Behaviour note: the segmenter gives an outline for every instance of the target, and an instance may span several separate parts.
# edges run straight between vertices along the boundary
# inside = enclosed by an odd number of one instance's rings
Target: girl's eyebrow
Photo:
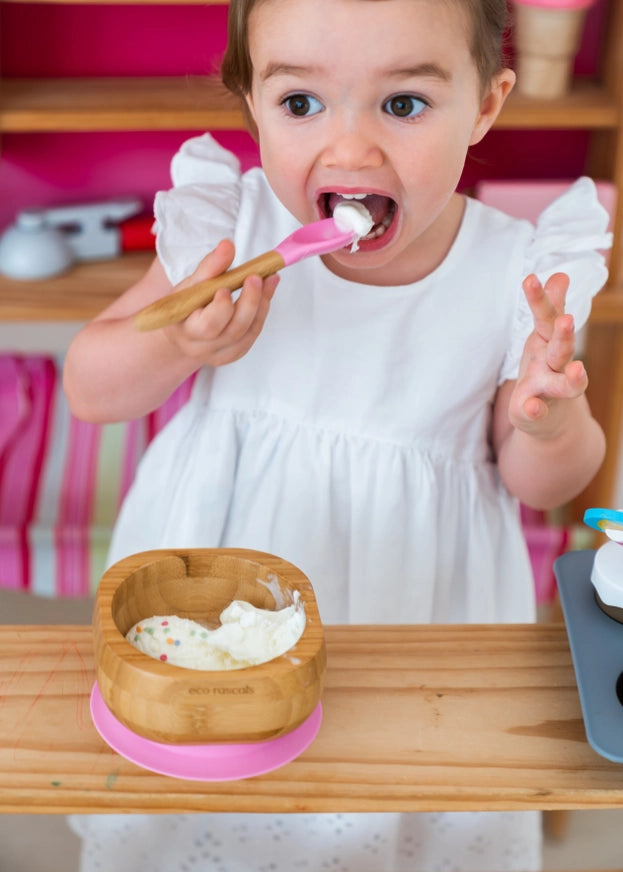
[[[452,79],[452,74],[440,65],[434,62],[425,62],[412,66],[397,68],[392,68],[384,71],[387,76],[391,78],[424,78],[437,79],[444,82],[450,82]]]
[[[312,74],[317,68],[313,67],[276,62],[272,62],[267,65],[265,69],[259,73],[259,78],[263,81],[275,76],[284,75],[289,75],[300,76]]]
[[[414,78],[421,78],[434,79],[444,82],[449,82],[453,79],[451,73],[435,62],[424,62],[413,66],[393,68],[378,71],[380,76],[397,79]],[[314,66],[309,66],[277,62],[270,62],[259,75],[260,81],[265,81],[272,77],[292,75],[298,77],[302,77],[321,72],[321,68]]]

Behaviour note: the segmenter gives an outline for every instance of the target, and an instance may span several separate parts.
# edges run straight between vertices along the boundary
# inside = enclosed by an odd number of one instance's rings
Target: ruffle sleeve
[[[173,158],[171,168],[173,189],[156,193],[154,205],[156,242],[157,253],[169,279],[174,285],[192,273],[202,258],[223,238],[233,238],[241,197],[241,168],[236,157],[217,143],[209,134],[187,140]]]
[[[603,252],[612,246],[612,234],[607,231],[610,215],[599,202],[594,181],[582,176],[540,214],[526,250],[524,276],[535,273],[543,284],[555,272],[565,272],[570,280],[565,310],[574,316],[576,331],[586,323],[590,313],[592,297],[605,285],[608,273]],[[500,372],[499,383],[517,377],[521,355],[527,338],[533,328],[533,318],[522,290],[519,287],[518,300],[512,331],[511,342]]]

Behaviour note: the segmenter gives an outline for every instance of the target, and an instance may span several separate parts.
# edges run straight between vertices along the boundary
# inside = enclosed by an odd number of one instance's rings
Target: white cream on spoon
[[[367,208],[361,202],[351,199],[339,202],[335,207],[332,216],[337,226],[343,232],[351,231],[356,234],[351,247],[351,253],[356,252],[359,248],[358,243],[360,239],[368,234],[374,225],[374,222]]]

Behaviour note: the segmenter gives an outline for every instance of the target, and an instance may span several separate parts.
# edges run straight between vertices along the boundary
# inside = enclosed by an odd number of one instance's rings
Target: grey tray
[[[595,554],[594,550],[568,552],[555,561],[554,568],[564,615],[579,692],[587,740],[596,752],[614,762],[623,762],[623,658],[623,625],[604,613],[597,603],[590,577]]]

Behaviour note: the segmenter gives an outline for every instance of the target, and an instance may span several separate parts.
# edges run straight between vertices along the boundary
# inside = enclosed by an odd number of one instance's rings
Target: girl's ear
[[[477,144],[485,135],[492,126],[497,118],[508,95],[515,84],[516,76],[513,70],[506,68],[495,75],[492,80],[490,88],[481,103],[480,110],[475,123],[469,145]]]

